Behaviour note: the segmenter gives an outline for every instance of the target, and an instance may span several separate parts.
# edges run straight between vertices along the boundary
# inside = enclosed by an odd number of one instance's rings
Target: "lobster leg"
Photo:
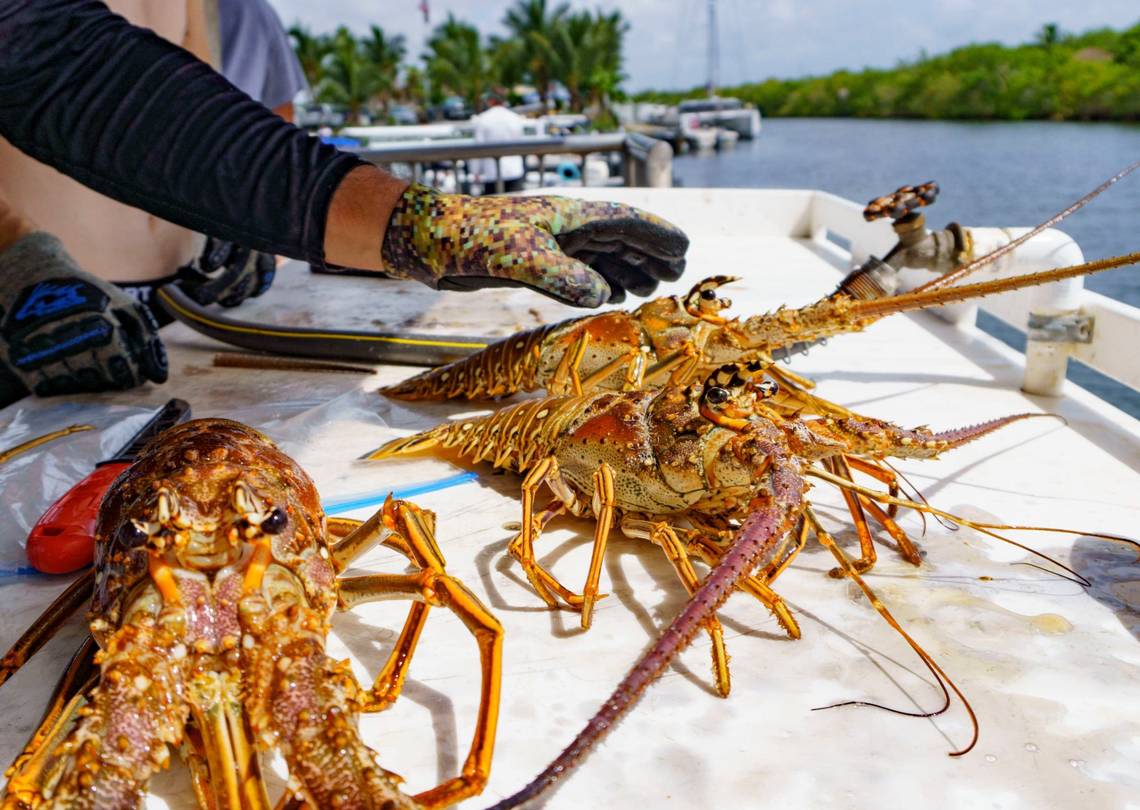
[[[390,503],[385,505],[385,518],[395,523],[395,529],[405,538],[415,557],[426,565],[418,574],[385,576],[365,576],[342,580],[342,606],[401,596],[419,600],[425,617],[429,605],[446,607],[455,613],[475,637],[479,649],[482,672],[482,685],[475,734],[461,774],[414,798],[425,808],[442,808],[480,792],[485,785],[489,774],[497,724],[501,683],[502,628],[499,622],[465,586],[445,573],[425,514],[407,502]],[[407,656],[393,666],[399,669],[406,668]],[[388,684],[381,684],[382,674],[376,685],[383,690]],[[374,686],[372,699],[378,699]]]
[[[13,645],[0,661],[0,686],[13,675],[45,644],[49,641],[69,617],[91,599],[95,578],[94,568],[89,568],[61,593]]]
[[[922,559],[917,548],[907,534],[895,521],[891,516],[872,501],[859,494],[858,499],[864,510],[880,523],[896,542],[899,552],[903,559],[915,566],[921,565]]]
[[[641,386],[641,381],[644,371],[644,363],[642,359],[642,353],[635,348],[626,354],[616,358],[581,381],[581,386],[584,391],[590,391],[597,385],[619,370],[625,367],[625,379],[624,390],[638,390]]]
[[[668,376],[669,384],[683,385],[688,382],[700,365],[700,356],[691,349],[683,349],[662,359],[652,365],[644,372],[643,379],[644,383],[649,386],[657,386]]]
[[[901,491],[896,473],[881,466],[855,456],[847,456],[846,460],[851,468],[864,473],[887,486],[890,495],[895,498],[899,497]],[[896,516],[899,508],[897,504],[890,504],[887,513],[892,519]]]
[[[790,638],[794,640],[800,639],[802,634],[798,624],[783,599],[767,584],[775,579],[787,566],[803,547],[806,535],[800,532],[797,536],[796,546],[778,565],[774,563],[769,566],[776,565],[775,573],[768,573],[766,568],[763,577],[748,576],[741,579],[738,589],[754,597],[770,611]],[[696,534],[690,545],[708,566],[716,566],[726,553],[726,549],[705,537]]]
[[[589,343],[590,337],[589,333],[583,330],[575,341],[564,353],[550,380],[546,386],[549,396],[559,396],[571,394],[579,396],[583,395],[583,388],[579,373],[579,368]]]
[[[859,498],[855,493],[843,488],[841,492],[854,523],[862,555],[851,563],[858,573],[865,573],[873,568],[877,558],[870,529]],[[851,480],[851,473],[842,455],[824,460],[825,467],[835,475]],[[842,568],[837,567],[829,570],[829,576],[843,579],[846,575]]]
[[[592,505],[596,520],[594,540],[589,570],[583,593],[581,620],[582,630],[590,629],[594,604],[599,597],[598,590],[602,563],[613,521],[616,497],[614,490],[613,473],[611,468],[603,462],[594,475],[594,494],[592,500]]]
[[[580,607],[583,602],[583,597],[571,591],[562,584],[535,559],[534,542],[552,515],[549,508],[536,516],[534,508],[534,497],[544,482],[560,496],[558,464],[554,457],[548,457],[536,464],[528,473],[521,486],[522,510],[522,527],[520,533],[508,544],[508,551],[522,566],[529,580],[540,597],[551,607],[557,607],[556,592],[572,608]]]
[[[647,539],[661,548],[691,597],[700,584],[700,580],[688,556],[688,551],[672,527],[663,522],[624,520],[621,527],[626,536]],[[719,694],[727,698],[731,689],[731,680],[723,634],[723,628],[718,618],[713,614],[706,623],[706,631],[710,637],[714,680]]]

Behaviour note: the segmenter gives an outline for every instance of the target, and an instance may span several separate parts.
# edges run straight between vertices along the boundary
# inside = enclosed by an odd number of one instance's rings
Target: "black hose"
[[[174,318],[199,333],[228,344],[251,350],[281,355],[362,362],[374,364],[391,363],[425,366],[449,363],[479,351],[488,345],[490,339],[467,336],[430,335],[401,332],[368,332],[283,326],[243,321],[219,315],[197,304],[172,283],[158,289],[153,299]]]

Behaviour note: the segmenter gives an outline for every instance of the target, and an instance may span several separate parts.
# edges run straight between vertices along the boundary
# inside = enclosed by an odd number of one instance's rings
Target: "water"
[[[765,119],[761,136],[724,152],[678,156],[673,173],[679,184],[690,187],[764,187],[821,189],[861,203],[906,184],[936,180],[942,191],[926,218],[932,228],[954,221],[967,225],[1032,226],[1051,216],[1130,163],[1140,159],[1140,125],[1037,122],[974,123],[843,119]],[[1075,238],[1088,260],[1140,250],[1140,174],[1138,170],[1057,226]],[[1071,361],[1069,378],[1140,419],[1140,395],[1081,365]],[[1140,307],[1140,268],[1122,268],[1087,279],[1088,288]],[[1025,338],[991,317],[982,317],[979,326],[1022,351]]]
[[[970,123],[840,119],[764,119],[762,135],[755,141],[740,141],[735,149],[719,153],[682,155],[674,161],[674,174],[683,186],[817,188],[862,203],[905,184],[936,180],[942,193],[926,217],[933,228],[955,220],[965,225],[1032,226],[1052,215],[1131,162],[1140,159],[1140,125],[1035,122],[1015,123]],[[1140,250],[1140,174],[1139,170],[1058,226],[1076,239],[1089,260]],[[1087,280],[1088,288],[1140,307],[1140,270],[1120,269]]]

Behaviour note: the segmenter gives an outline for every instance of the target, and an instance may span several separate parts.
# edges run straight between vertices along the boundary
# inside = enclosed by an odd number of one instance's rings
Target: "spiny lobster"
[[[1099,272],[1140,261],[1140,252],[1058,269],[980,283],[951,286],[977,270],[992,263],[1089,202],[1102,191],[1138,167],[1140,162],[1123,170],[1068,208],[1008,243],[907,293],[888,297],[870,273],[860,270],[849,275],[834,293],[810,305],[743,318],[726,318],[723,312],[732,302],[717,296],[717,289],[736,278],[722,274],[698,282],[687,295],[658,297],[632,311],[616,310],[545,325],[504,338],[461,360],[429,370],[380,390],[387,396],[409,400],[474,399],[506,397],[516,393],[543,389],[550,395],[579,395],[595,390],[630,390],[667,384],[682,385],[701,380],[723,363],[771,360],[773,352],[840,334],[860,331],[890,314],[919,310]],[[772,370],[790,395],[789,383],[811,388],[810,382],[786,370]],[[812,405],[826,408],[818,413],[837,412],[818,398]]]
[[[736,367],[722,367],[704,387],[666,388],[650,394],[599,394],[592,397],[526,403],[505,410],[515,417],[490,417],[477,426],[464,422],[393,443],[391,451],[440,442],[471,458],[486,458],[506,467],[533,466],[536,457],[572,457],[572,463],[558,468],[562,481],[584,505],[582,486],[595,463],[595,496],[588,508],[605,521],[606,497],[596,496],[607,464],[628,453],[634,469],[647,448],[657,459],[632,486],[621,487],[614,475],[611,509],[627,508],[656,497],[666,514],[638,522],[679,558],[689,553],[694,539],[709,531],[716,551],[704,580],[686,580],[691,599],[641,657],[572,742],[532,782],[488,810],[508,810],[540,799],[570,774],[702,629],[712,634],[718,610],[736,589],[752,592],[755,583],[770,584],[812,534],[826,547],[884,620],[901,635],[935,677],[944,692],[945,704],[934,712],[897,712],[914,716],[934,716],[950,705],[950,689],[961,699],[973,725],[973,738],[950,756],[966,755],[978,741],[978,720],[961,691],[895,619],[822,524],[807,499],[808,476],[825,480],[877,503],[902,505],[928,512],[1010,542],[994,530],[1015,529],[1079,533],[1068,529],[978,523],[854,484],[850,480],[813,467],[813,462],[857,450],[874,455],[895,454],[927,459],[1028,415],[1016,415],[973,427],[938,434],[904,430],[885,423],[865,419],[771,420],[749,413],[752,397],[770,395],[769,383],[754,383]],[[489,445],[470,441],[474,429],[486,437],[497,427],[519,435],[542,430],[523,416],[537,417],[542,406],[563,425],[550,438],[525,444],[496,439],[497,453],[484,453]],[[638,437],[633,446],[618,439],[608,452],[599,440],[657,413],[675,430],[653,430]],[[1093,537],[1139,545],[1114,535],[1080,532]],[[676,531],[675,522],[687,522],[692,530]],[[691,472],[687,482],[678,469]],[[687,547],[676,535],[690,539]],[[718,654],[714,636],[714,663]]]
[[[917,560],[917,554],[903,530],[872,499],[839,473],[810,469],[817,462],[834,463],[853,456],[865,458],[931,458],[1034,414],[1020,414],[945,433],[903,429],[879,420],[856,416],[808,420],[764,415],[763,401],[776,395],[778,384],[761,379],[765,364],[722,366],[705,383],[623,393],[601,392],[585,396],[532,399],[479,418],[451,422],[422,433],[389,442],[368,456],[374,460],[437,449],[522,474],[522,528],[508,547],[540,597],[553,607],[561,601],[581,613],[581,627],[589,628],[598,594],[601,565],[612,525],[628,536],[647,539],[662,548],[685,587],[694,594],[700,583],[693,559],[716,567],[732,553],[737,525],[772,494],[766,490],[772,454],[787,458],[799,478],[810,475],[824,478],[853,493]],[[534,543],[552,518],[567,513],[596,519],[590,568],[581,594],[566,587],[535,558]],[[792,638],[800,635],[795,619],[769,584],[791,561],[808,536],[802,531],[790,550],[757,576],[745,575],[739,585],[768,608]],[[730,683],[723,633],[715,615],[704,620],[712,642],[713,669],[719,693],[728,695]],[[962,523],[968,522],[932,508],[887,495],[884,504],[909,506]],[[535,502],[544,484],[554,496],[545,506]],[[841,560],[842,573],[867,569]]]
[[[289,787],[279,806],[327,808],[443,808],[480,791],[487,780],[497,724],[501,673],[502,627],[471,592],[447,574],[434,537],[434,514],[392,499],[367,523],[325,520],[315,486],[302,469],[260,434],[234,421],[212,419],[189,422],[157,437],[113,485],[103,503],[98,524],[95,568],[68,592],[94,592],[88,640],[72,662],[36,734],[11,769],[2,808],[137,808],[151,776],[169,764],[169,746],[179,746],[190,768],[196,798],[202,808],[271,808],[258,757],[265,750],[280,748],[290,768]],[[400,791],[397,777],[380,766],[356,729],[356,714],[387,708],[399,694],[431,606],[444,606],[456,613],[477,640],[483,675],[476,731],[461,774],[413,798]],[[414,602],[392,654],[371,688],[361,688],[347,665],[325,655],[325,640],[334,612],[377,599],[407,599]],[[413,573],[337,576],[355,559],[378,543],[403,553],[417,570]],[[55,628],[37,628],[41,639]]]

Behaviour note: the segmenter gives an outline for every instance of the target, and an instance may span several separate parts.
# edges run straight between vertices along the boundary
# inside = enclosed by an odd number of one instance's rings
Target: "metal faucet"
[[[837,292],[861,298],[871,298],[894,294],[898,287],[897,274],[904,267],[922,269],[944,274],[957,268],[973,254],[970,233],[957,223],[950,223],[945,229],[934,231],[927,228],[924,213],[919,209],[933,204],[939,192],[938,184],[931,181],[922,184],[903,186],[891,194],[871,200],[864,209],[863,216],[868,222],[887,217],[892,218],[892,226],[898,237],[898,242],[882,259],[873,256],[844,279]]]

